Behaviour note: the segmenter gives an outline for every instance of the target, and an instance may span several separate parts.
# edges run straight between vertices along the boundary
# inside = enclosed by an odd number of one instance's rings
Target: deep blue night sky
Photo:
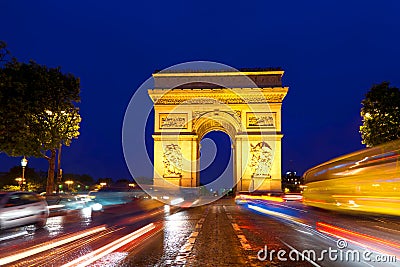
[[[13,55],[24,61],[31,59],[49,66],[61,66],[63,71],[72,73],[81,78],[81,136],[64,150],[62,166],[66,173],[88,173],[97,179],[101,177],[130,178],[122,153],[121,132],[125,110],[136,89],[151,75],[154,70],[189,61],[202,60],[219,62],[237,68],[264,67],[281,67],[285,70],[284,85],[289,87],[289,92],[283,103],[282,126],[284,137],[282,141],[282,172],[292,167],[300,173],[313,166],[337,156],[363,148],[358,130],[361,124],[360,103],[366,93],[373,84],[389,80],[393,86],[400,87],[400,38],[399,1],[236,1],[76,1],[31,1],[5,0],[0,3],[1,16],[0,39],[6,41]],[[1,153],[0,158],[0,172],[20,163],[20,158],[9,158]],[[29,167],[46,170],[48,161],[42,159],[30,159]]]

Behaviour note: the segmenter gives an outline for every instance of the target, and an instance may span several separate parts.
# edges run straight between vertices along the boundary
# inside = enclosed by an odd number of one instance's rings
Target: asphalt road
[[[153,200],[148,200],[110,207],[103,212],[93,213],[86,209],[72,211],[49,218],[45,229],[36,229],[32,226],[9,230],[0,234],[0,266],[195,266],[399,266],[400,252],[400,220],[394,217],[344,214],[309,208],[298,202],[281,202],[252,200],[237,206],[233,199],[222,199],[209,205],[183,209],[163,205]]]

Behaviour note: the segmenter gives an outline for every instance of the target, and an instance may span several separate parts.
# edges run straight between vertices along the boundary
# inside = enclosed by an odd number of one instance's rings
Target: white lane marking
[[[235,223],[231,223],[235,231],[241,231],[241,230],[237,224]]]
[[[185,252],[190,252],[192,250],[193,246],[194,245],[189,244],[185,244],[180,250],[180,252],[187,253]]]
[[[251,246],[248,241],[244,234],[236,222],[231,222],[231,224],[242,246],[245,250],[250,250],[252,249]],[[233,220],[232,216],[228,215],[227,216],[231,221],[233,221]],[[226,212],[226,208],[224,205],[223,207]]]
[[[205,213],[203,215],[201,219],[197,222],[195,227],[195,231],[190,234],[189,237],[185,243],[180,249],[178,254],[174,261],[168,261],[175,264],[179,264],[185,265],[187,260],[187,257],[190,255],[197,237],[198,237],[200,231],[202,227],[206,217],[208,214],[209,210],[207,209]]]
[[[242,246],[245,250],[251,250],[251,246],[246,238],[243,234],[239,234],[237,235],[240,240],[240,242]]]
[[[189,236],[192,237],[197,237],[199,233],[198,231],[194,232]]]

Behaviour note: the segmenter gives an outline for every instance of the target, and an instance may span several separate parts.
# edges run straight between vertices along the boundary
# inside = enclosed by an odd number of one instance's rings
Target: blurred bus
[[[379,214],[400,215],[400,139],[374,147],[362,150],[333,159],[308,170],[303,175],[305,186],[303,194],[304,202],[308,205],[328,209],[366,212]]]

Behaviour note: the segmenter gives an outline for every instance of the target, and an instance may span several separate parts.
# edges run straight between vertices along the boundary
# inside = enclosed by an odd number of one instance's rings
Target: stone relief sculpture
[[[181,148],[176,144],[169,144],[164,147],[163,163],[164,165],[164,177],[180,177],[182,172],[182,155]]]
[[[252,177],[264,177],[269,176],[269,173],[271,169],[272,157],[272,150],[270,146],[265,142],[260,142],[255,145],[251,145],[250,154],[251,152],[251,159],[250,166],[252,169],[253,173]]]

